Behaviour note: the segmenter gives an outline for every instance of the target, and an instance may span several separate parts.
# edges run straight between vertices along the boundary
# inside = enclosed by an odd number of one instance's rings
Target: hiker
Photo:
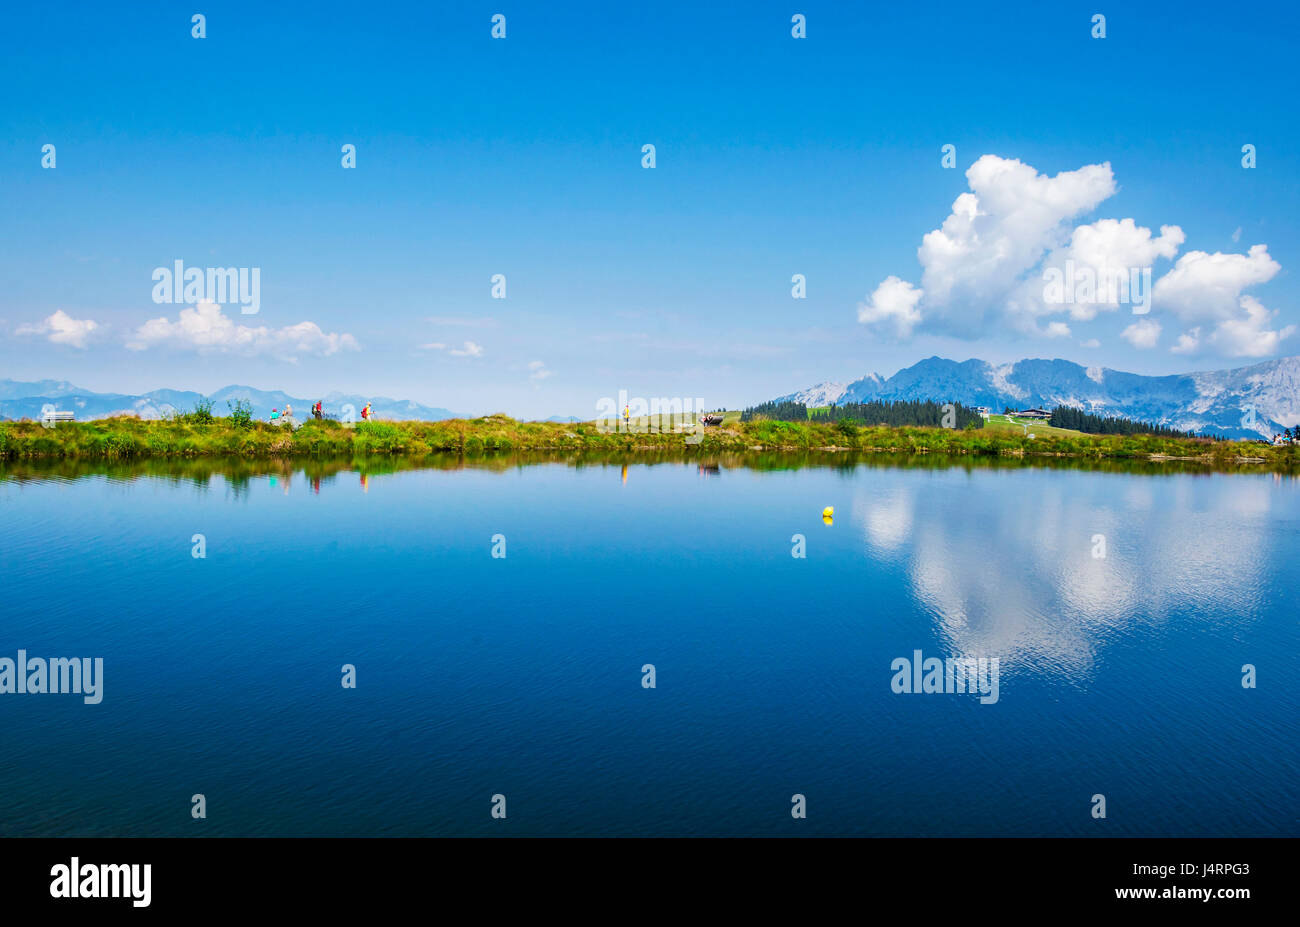
[[[277,422],[280,418],[280,413],[278,409],[273,409],[270,418],[271,423]]]
[[[372,413],[371,410],[371,405],[368,401],[363,408],[361,414],[363,421],[369,421]]]
[[[283,409],[282,417],[285,419],[292,419],[292,409],[291,405],[286,405],[285,411]]]
[[[624,414],[625,426],[626,431],[630,432],[630,407],[625,404]]]
[[[312,414],[315,419],[320,420],[323,418],[322,407],[322,401],[318,401],[312,408]]]

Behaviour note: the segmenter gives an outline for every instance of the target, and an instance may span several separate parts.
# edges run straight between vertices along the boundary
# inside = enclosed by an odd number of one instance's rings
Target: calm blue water
[[[1300,480],[1269,475],[1147,475],[1036,469],[805,468],[776,471],[674,464],[580,467],[559,464],[372,474],[339,473],[314,486],[302,474],[180,481],[148,476],[0,480],[0,656],[103,656],[104,702],[91,707],[76,696],[0,694],[0,834],[202,835],[673,834],[1300,834],[1300,593]],[[929,655],[999,657],[1000,701],[986,706],[968,694],[894,694],[892,660]],[[192,794],[207,796],[207,820],[190,818]],[[790,817],[792,794],[807,796],[807,820]],[[340,686],[342,664],[357,666],[357,688]],[[493,794],[506,795],[507,819],[490,817]],[[193,534],[206,535],[207,559],[191,557]],[[1106,795],[1107,819],[1090,816],[1095,793]],[[806,536],[806,560],[791,557],[793,534]],[[1257,667],[1258,688],[1242,688],[1245,663]],[[641,687],[645,663],[656,666],[657,688]],[[506,558],[490,556],[494,534],[506,536]],[[1094,534],[1105,534],[1107,557],[1093,558]]]

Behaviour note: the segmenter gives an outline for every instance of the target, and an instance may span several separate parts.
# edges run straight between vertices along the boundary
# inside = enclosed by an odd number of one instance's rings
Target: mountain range
[[[986,406],[997,414],[1007,407],[1049,409],[1062,404],[1109,417],[1122,417],[1192,432],[1240,438],[1266,437],[1300,424],[1300,357],[1279,358],[1236,369],[1150,377],[1101,367],[1086,367],[1067,360],[1033,359],[998,365],[975,359],[959,362],[935,356],[921,361],[887,378],[875,373],[847,383],[824,382],[777,398],[817,406],[851,402],[917,400],[952,401],[971,407]]]
[[[46,380],[31,382],[0,380],[0,419],[39,418],[44,405],[50,404],[61,410],[73,411],[79,421],[128,414],[147,419],[159,419],[175,413],[192,411],[199,399],[212,400],[214,415],[228,415],[227,403],[242,400],[249,402],[254,418],[267,420],[273,410],[292,405],[295,416],[300,421],[310,416],[310,408],[319,398],[325,416],[342,418],[345,407],[351,405],[357,416],[368,400],[377,419],[434,421],[460,417],[447,409],[427,406],[407,400],[344,394],[337,392],[310,399],[290,396],[282,391],[267,391],[239,385],[227,386],[206,396],[200,392],[162,389],[140,394],[98,393],[80,388],[65,381]]]
[[[1063,359],[1033,359],[998,365],[975,359],[960,362],[935,356],[921,361],[887,378],[874,373],[848,383],[826,382],[776,398],[816,406],[850,402],[914,400],[954,401],[970,407],[986,406],[991,409],[1069,406],[1108,416],[1119,416],[1197,433],[1218,434],[1236,438],[1259,438],[1300,425],[1300,356],[1275,359],[1236,369],[1157,376],[1137,374],[1100,367],[1086,367]],[[201,398],[212,400],[214,415],[228,414],[227,401],[249,401],[255,418],[266,420],[272,411],[291,403],[299,420],[308,417],[315,398],[293,397],[282,391],[267,391],[239,385],[227,386],[208,395],[193,391],[161,389],[141,394],[96,393],[59,379],[24,382],[0,379],[0,419],[39,418],[46,403],[75,413],[79,421],[129,413],[150,420],[193,409]],[[326,416],[341,417],[349,404],[358,413],[368,400],[378,419],[435,421],[465,416],[442,408],[426,406],[413,401],[335,393],[320,397]],[[551,421],[577,422],[573,416],[552,416]]]

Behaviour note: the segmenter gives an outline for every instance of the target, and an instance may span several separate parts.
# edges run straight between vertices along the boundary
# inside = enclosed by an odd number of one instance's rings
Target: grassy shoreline
[[[1146,436],[1098,436],[1073,433],[1026,435],[1022,430],[852,426],[772,421],[732,422],[706,431],[700,444],[686,445],[687,436],[669,431],[627,434],[606,431],[592,423],[520,422],[500,415],[438,422],[370,422],[348,427],[333,421],[308,421],[295,431],[256,421],[243,428],[224,418],[209,424],[120,418],[59,424],[48,429],[35,422],[0,422],[0,458],[11,460],[70,459],[123,461],[154,458],[232,457],[245,459],[355,457],[374,455],[422,456],[450,452],[472,455],[487,452],[541,450],[558,452],[667,450],[748,452],[753,451],[852,451],[861,453],[973,455],[980,456],[1193,461],[1210,465],[1288,471],[1300,469],[1300,447],[1276,448],[1260,444]]]

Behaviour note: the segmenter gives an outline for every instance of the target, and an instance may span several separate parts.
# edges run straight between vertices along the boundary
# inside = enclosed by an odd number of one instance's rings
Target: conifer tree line
[[[865,425],[940,427],[944,425],[945,403],[913,400],[909,401],[875,401],[864,403],[852,402],[810,409],[803,403],[787,401],[764,403],[742,410],[741,421],[769,420],[799,422],[807,421],[833,423],[845,420]],[[954,428],[981,428],[984,422],[979,413],[954,402]]]
[[[875,401],[864,403],[849,402],[811,409],[804,403],[789,401],[767,402],[742,410],[741,422],[765,420],[799,422],[818,422],[833,423],[847,421],[862,425],[940,427],[944,425],[944,402],[912,400],[908,401]],[[1047,425],[1097,435],[1148,435],[1173,438],[1212,437],[1156,424],[1120,417],[1108,417],[1086,412],[1078,408],[1060,406],[1053,409]],[[956,428],[981,428],[985,422],[978,413],[959,403],[953,403]]]
[[[1118,417],[1105,417],[1085,412],[1080,409],[1064,406],[1059,406],[1052,411],[1048,422],[1051,426],[1079,431],[1090,434],[1109,435],[1123,435],[1146,434],[1162,437],[1181,438],[1189,438],[1200,437],[1197,434],[1154,424]]]

